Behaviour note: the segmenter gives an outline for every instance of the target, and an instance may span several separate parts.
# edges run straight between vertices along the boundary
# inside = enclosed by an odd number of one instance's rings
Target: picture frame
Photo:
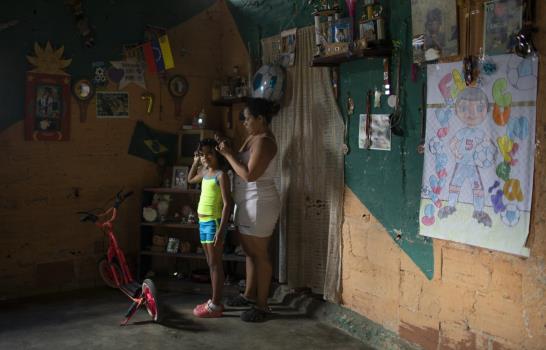
[[[188,177],[189,167],[187,166],[174,166],[173,168],[171,186],[173,188],[184,190],[187,190],[188,186]]]
[[[25,115],[25,119],[24,123],[26,140],[49,141],[65,141],[69,140],[70,126],[70,76],[61,74],[57,75],[31,72],[27,72],[26,80]]]
[[[372,114],[369,127],[372,129],[368,132],[367,128],[367,114],[360,114],[359,121],[359,148],[364,149],[378,150],[387,151],[391,151],[391,128],[390,119],[388,114]]]
[[[96,114],[97,118],[129,118],[129,96],[128,92],[120,91],[96,91]]]
[[[506,0],[504,1],[490,1],[484,2],[484,18],[483,45],[484,51],[486,55],[495,55],[513,52],[516,44],[516,36],[522,27],[523,13],[523,4],[522,0]]]
[[[349,16],[345,18],[341,18],[335,22],[334,27],[334,36],[333,41],[336,43],[350,43],[353,39],[352,20]]]
[[[175,254],[178,252],[180,244],[180,240],[178,238],[170,237],[169,236],[168,241],[166,247],[166,252],[171,254]]]

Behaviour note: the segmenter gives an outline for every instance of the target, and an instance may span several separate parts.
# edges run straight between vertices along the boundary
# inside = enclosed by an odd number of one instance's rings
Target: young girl
[[[224,307],[221,303],[221,297],[224,280],[224,275],[222,259],[224,237],[232,205],[229,178],[227,174],[222,170],[226,164],[224,157],[215,150],[218,145],[214,139],[204,139],[200,143],[188,176],[189,182],[193,184],[201,182],[201,193],[197,211],[199,219],[200,240],[203,246],[210,271],[212,286],[212,299],[195,307],[192,313],[198,317],[221,317]],[[199,163],[203,165],[204,170],[198,173]]]

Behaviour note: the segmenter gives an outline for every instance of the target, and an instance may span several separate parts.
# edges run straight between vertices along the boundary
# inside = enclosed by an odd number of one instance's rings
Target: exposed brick
[[[478,256],[474,251],[467,249],[462,249],[446,246],[442,250],[442,280],[481,290],[485,290],[489,287],[491,280],[491,267],[481,264]]]
[[[440,340],[440,349],[472,350],[476,349],[476,334],[472,332],[468,329],[468,326],[463,323],[446,321],[441,321]]]
[[[437,350],[439,342],[439,333],[438,329],[422,327],[417,327],[407,323],[401,322],[399,329],[399,334],[402,338],[419,345],[426,350]]]
[[[477,293],[474,312],[469,315],[469,324],[472,329],[476,330],[480,330],[493,336],[501,338],[511,342],[518,343],[526,336],[524,328],[523,310],[522,306],[500,297],[496,297],[492,295]]]

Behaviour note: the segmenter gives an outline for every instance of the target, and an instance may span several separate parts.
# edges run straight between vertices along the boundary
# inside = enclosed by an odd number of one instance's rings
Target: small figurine
[[[188,224],[194,224],[196,223],[196,219],[194,213],[190,213],[188,216],[187,220]]]

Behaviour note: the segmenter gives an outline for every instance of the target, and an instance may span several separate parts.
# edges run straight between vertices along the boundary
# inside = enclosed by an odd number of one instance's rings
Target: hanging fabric
[[[329,68],[312,68],[308,65],[314,54],[314,27],[298,29],[297,52],[295,65],[287,70],[287,83],[285,97],[279,115],[274,118],[272,127],[279,146],[279,177],[278,181],[283,205],[280,220],[280,237],[281,247],[279,257],[281,262],[280,277],[292,287],[308,287],[317,293],[323,294],[325,299],[334,302],[340,302],[341,240],[341,228],[343,215],[344,167],[343,149],[344,123],[336,102],[331,85]],[[277,55],[274,48],[281,37],[275,36],[263,40],[263,64],[274,63]]]

